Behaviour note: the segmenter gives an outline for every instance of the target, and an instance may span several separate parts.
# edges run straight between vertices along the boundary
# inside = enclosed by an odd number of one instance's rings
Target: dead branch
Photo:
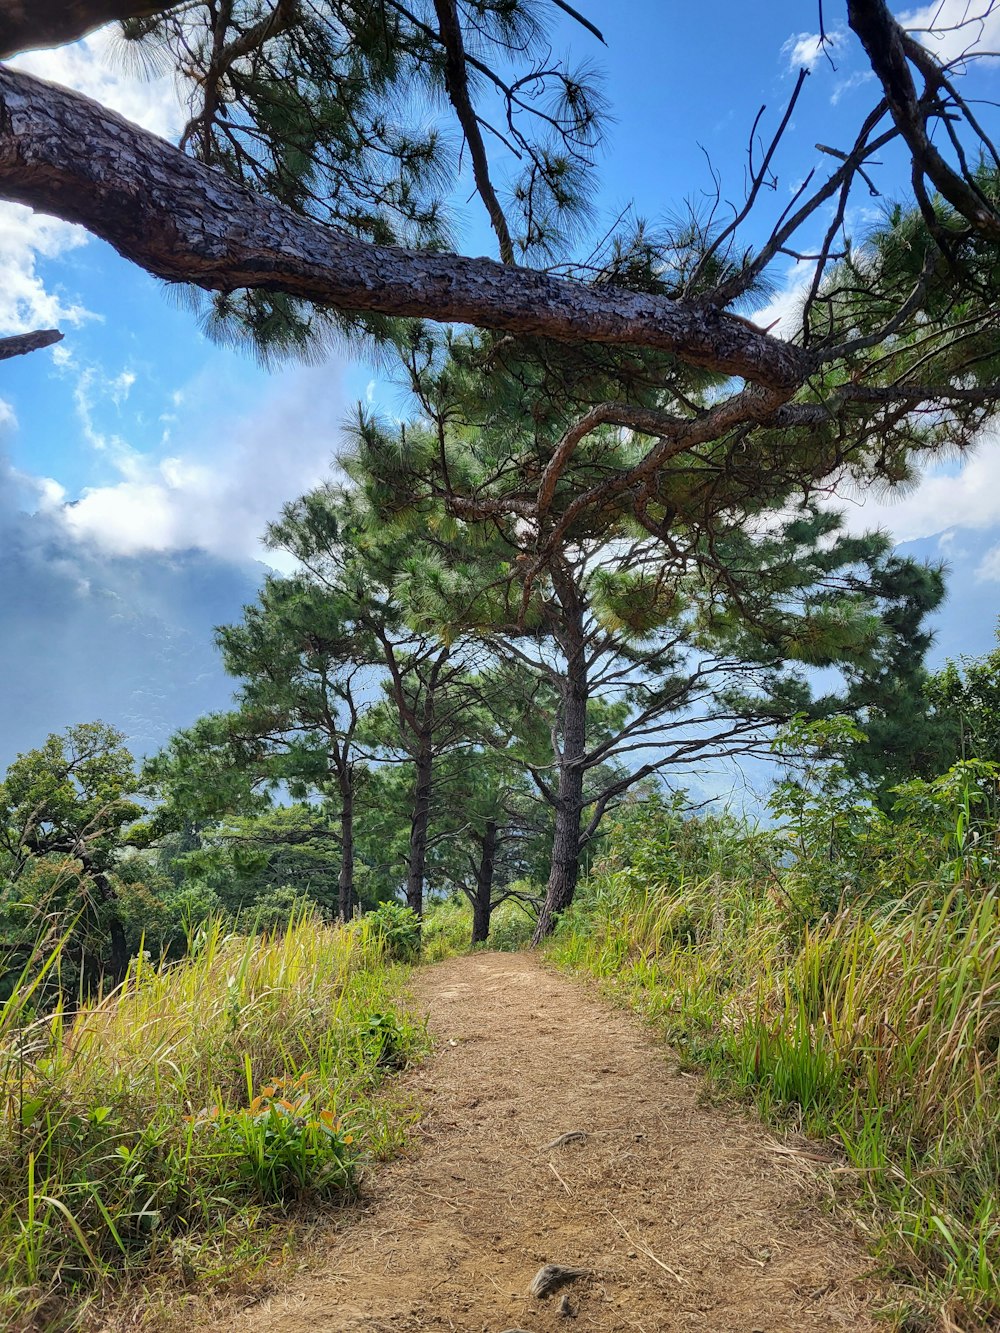
[[[61,341],[64,335],[58,329],[46,329],[0,338],[0,360],[5,360],[45,348]]]

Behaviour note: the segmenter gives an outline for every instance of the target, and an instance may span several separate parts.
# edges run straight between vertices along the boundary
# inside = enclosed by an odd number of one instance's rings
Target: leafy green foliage
[[[421,940],[421,920],[409,906],[395,902],[384,902],[368,914],[366,918],[389,957],[399,961],[412,961],[420,954]]]
[[[901,885],[937,885],[944,895],[954,884],[991,884],[997,860],[998,766],[986,761],[962,760],[934,779],[914,778],[880,793],[877,801],[852,774],[851,750],[868,740],[849,719],[832,719],[811,723],[799,718],[785,730],[775,746],[780,754],[794,756],[796,767],[777,782],[770,803],[773,812],[784,822],[786,880],[804,914],[811,917],[855,901],[892,902],[901,895]]]
[[[318,1106],[309,1085],[314,1076],[307,1070],[294,1078],[277,1078],[263,1086],[244,1108],[227,1109],[216,1106],[187,1119],[194,1131],[216,1136],[220,1153],[235,1159],[239,1172],[245,1175],[265,1203],[284,1203],[310,1195],[320,1197],[339,1194],[351,1189],[355,1176],[354,1136],[345,1131],[333,1108]]]
[[[1000,763],[1000,647],[978,660],[964,660],[960,663],[948,662],[944,668],[928,679],[926,693],[942,733],[948,759],[976,759]],[[923,776],[930,776],[924,769]]]
[[[122,733],[101,723],[84,723],[48,737],[42,746],[17,757],[0,785],[0,928],[7,958],[1,965],[9,978],[18,974],[25,959],[52,944],[70,924],[72,942],[64,951],[67,965],[62,983],[68,987],[95,987],[106,976],[116,979],[127,965],[128,947],[114,874],[131,825],[145,813],[139,798],[142,788]],[[132,888],[133,905],[139,890]]]
[[[762,751],[775,727],[802,710],[824,715],[848,709],[880,728],[866,761],[891,734],[887,720],[904,689],[919,699],[927,635],[922,622],[943,596],[940,573],[897,558],[884,534],[850,535],[838,516],[774,478],[749,497],[741,470],[684,452],[643,484],[641,510],[613,484],[646,448],[636,436],[599,422],[581,435],[573,426],[584,395],[615,394],[613,357],[591,366],[585,390],[557,354],[477,334],[439,339],[425,332],[415,337],[407,370],[425,417],[400,429],[362,414],[346,466],[372,511],[411,540],[395,585],[410,618],[452,643],[473,638],[500,660],[505,699],[524,700],[525,726],[513,750],[553,812],[553,858],[539,932],[572,900],[580,859],[606,811],[632,786],[660,771],[714,757]],[[637,402],[653,404],[672,392],[696,399],[712,387],[696,373],[638,357],[632,362]],[[835,695],[814,699],[814,668],[835,668],[841,680]],[[912,730],[894,765],[897,773],[917,746]],[[590,507],[577,501],[588,486],[601,498]]]

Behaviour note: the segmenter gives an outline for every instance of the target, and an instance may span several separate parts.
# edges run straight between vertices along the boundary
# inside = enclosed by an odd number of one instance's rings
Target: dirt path
[[[486,954],[454,959],[416,974],[416,1003],[428,1009],[438,1053],[406,1078],[426,1110],[411,1154],[380,1171],[368,1208],[332,1235],[323,1263],[224,1328],[287,1333],[414,1333],[418,1330],[457,1330],[464,1333],[615,1331],[739,1333],[870,1328],[864,1309],[864,1256],[848,1235],[823,1214],[814,1175],[780,1154],[759,1125],[699,1104],[700,1079],[677,1074],[676,1063],[632,1016],[606,1007],[590,990],[547,971],[530,956]],[[526,1295],[537,1269],[549,1262],[585,1269],[588,1273],[545,1301]],[[576,1130],[588,1137],[552,1147],[551,1141]],[[558,1312],[564,1292],[577,1318]]]

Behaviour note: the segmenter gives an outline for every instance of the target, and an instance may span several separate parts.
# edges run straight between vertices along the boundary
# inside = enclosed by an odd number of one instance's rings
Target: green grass
[[[425,1049],[426,1031],[395,1007],[403,971],[384,965],[379,939],[363,921],[341,929],[306,919],[271,937],[227,937],[218,925],[200,932],[193,958],[163,968],[139,957],[119,990],[70,1014],[61,1007],[37,1017],[31,1011],[40,991],[25,980],[0,1012],[0,1326],[52,1330],[85,1327],[97,1308],[130,1284],[219,1287],[253,1270],[289,1232],[292,1211],[305,1200],[350,1197],[365,1159],[389,1156],[401,1144],[409,1113],[377,1092],[385,1076]]]
[[[876,1254],[896,1283],[895,1323],[905,1329],[937,1328],[945,1312],[961,1328],[997,1327],[1000,1310],[1000,901],[994,889],[915,890],[890,905],[849,908],[811,925],[800,922],[776,887],[708,879],[642,888],[631,871],[597,875],[551,945],[551,956],[562,966],[596,975],[649,1018],[690,1062],[708,1070],[724,1089],[751,1097],[766,1118],[836,1142],[847,1164],[845,1196],[868,1217]]]

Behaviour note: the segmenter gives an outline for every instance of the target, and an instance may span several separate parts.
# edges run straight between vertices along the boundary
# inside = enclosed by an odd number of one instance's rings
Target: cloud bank
[[[57,514],[73,539],[91,544],[108,554],[134,555],[196,548],[229,560],[261,557],[261,539],[268,522],[278,517],[281,506],[328,477],[346,405],[338,367],[293,368],[267,382],[257,402],[229,413],[226,403],[211,407],[204,398],[205,385],[177,393],[158,423],[159,444],[150,451],[117,434],[102,432],[94,405],[95,382],[92,377],[78,403],[83,428],[93,446],[103,452],[120,478],[108,484],[89,486],[71,501],[55,479],[40,477],[41,503]],[[104,397],[120,380],[104,379]]]

